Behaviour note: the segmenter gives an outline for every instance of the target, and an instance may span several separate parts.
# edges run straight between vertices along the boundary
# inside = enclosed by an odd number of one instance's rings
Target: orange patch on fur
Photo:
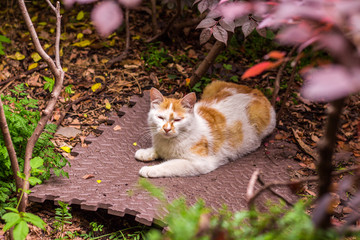
[[[205,119],[208,123],[211,130],[211,132],[213,139],[213,143],[212,150],[213,150],[215,154],[221,147],[225,140],[225,137],[224,130],[226,126],[226,119],[224,115],[218,111],[216,109],[204,106],[200,106],[198,110],[199,111],[199,115]]]
[[[252,89],[246,86],[233,83],[226,82],[220,81],[214,81],[205,88],[202,96],[201,100],[208,101],[219,101],[223,100],[228,97],[233,95],[235,91],[235,93],[250,93]]]
[[[172,107],[171,111],[172,110],[178,114],[178,116],[183,117],[186,111],[186,110],[181,104],[181,100],[177,99],[169,98],[164,98],[164,101],[159,105],[160,109],[165,110],[170,108],[170,106]]]
[[[191,147],[191,152],[200,156],[207,156],[209,153],[209,145],[207,140],[206,137],[202,137],[200,141],[195,144],[195,145]]]
[[[255,126],[256,129],[258,134],[261,134],[266,128],[269,125],[270,121],[270,113],[271,105],[267,98],[264,96],[262,92],[256,89],[253,89],[251,93],[253,96],[253,100],[250,102],[247,110],[249,118],[250,123]]]
[[[237,121],[227,129],[227,136],[226,138],[232,148],[237,148],[242,145],[243,140],[243,136],[242,125],[243,125],[241,121]]]

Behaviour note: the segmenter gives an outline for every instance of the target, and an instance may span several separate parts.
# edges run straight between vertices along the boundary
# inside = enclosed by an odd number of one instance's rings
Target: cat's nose
[[[164,133],[167,133],[171,131],[171,128],[164,128],[162,129],[166,132]]]

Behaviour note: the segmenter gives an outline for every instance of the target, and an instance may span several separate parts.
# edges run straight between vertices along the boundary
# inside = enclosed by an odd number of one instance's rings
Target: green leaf
[[[17,174],[17,176],[21,178],[22,179],[26,179],[26,177],[24,173],[18,171]]]
[[[41,184],[42,182],[39,178],[33,177],[29,177],[29,180],[28,180],[31,185],[33,186],[37,184]]]
[[[0,42],[10,43],[12,41],[10,39],[0,34]]]
[[[11,228],[21,220],[20,214],[16,213],[10,212],[12,213],[7,213],[2,216],[2,218],[6,223],[3,229],[4,233],[5,232]]]
[[[26,221],[31,223],[31,224],[40,228],[44,230],[45,230],[46,223],[39,217],[38,216],[31,213],[26,213],[25,211],[24,216],[24,220],[26,220]]]
[[[34,158],[30,160],[30,164],[31,168],[35,168],[36,169],[42,166],[43,166],[44,160],[42,158],[38,157],[34,157]]]
[[[28,234],[29,232],[29,228],[26,222],[25,221],[21,221],[14,227],[13,234],[14,239],[19,240],[24,240]]]
[[[6,210],[16,213],[20,213],[19,212],[16,208],[9,207],[5,207],[5,211]]]

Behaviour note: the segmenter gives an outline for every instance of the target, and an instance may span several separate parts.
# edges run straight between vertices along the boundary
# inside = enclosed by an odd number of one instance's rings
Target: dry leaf
[[[114,131],[118,131],[121,130],[121,126],[120,125],[116,125],[113,129]]]
[[[82,179],[88,179],[96,177],[95,176],[91,174],[87,174],[83,176],[82,175]]]

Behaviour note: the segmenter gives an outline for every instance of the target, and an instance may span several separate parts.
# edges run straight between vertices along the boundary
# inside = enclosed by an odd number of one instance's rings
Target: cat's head
[[[181,99],[167,98],[162,95],[157,89],[153,88],[150,91],[151,108],[149,114],[148,121],[153,133],[158,134],[166,138],[170,138],[178,136],[182,132],[188,129],[193,119],[193,108],[196,101],[196,97],[195,93],[191,93],[187,95]]]

